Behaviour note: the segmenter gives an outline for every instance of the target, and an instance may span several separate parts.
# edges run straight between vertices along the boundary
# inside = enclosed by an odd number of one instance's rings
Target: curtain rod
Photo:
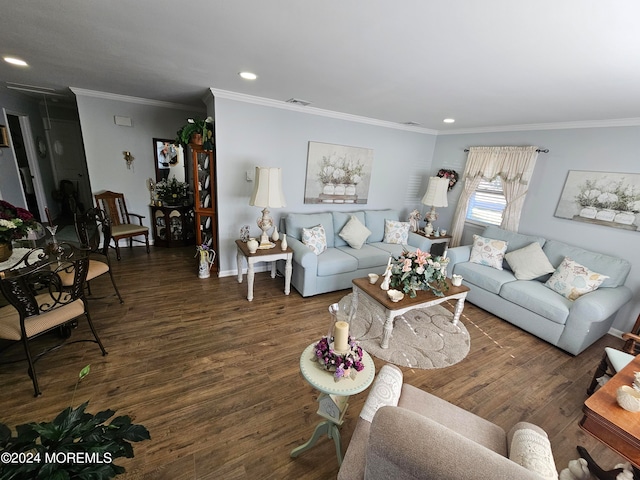
[[[537,149],[536,152],[541,153],[549,153],[549,149]],[[468,152],[471,151],[467,148],[468,149],[464,149],[464,152]]]

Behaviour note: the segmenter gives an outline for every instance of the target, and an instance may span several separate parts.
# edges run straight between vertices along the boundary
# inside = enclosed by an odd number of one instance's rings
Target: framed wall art
[[[366,204],[367,202],[373,162],[373,149],[331,144],[309,141],[304,203],[357,204]]]
[[[640,224],[640,174],[584,171],[577,171],[571,170],[568,174],[555,214],[556,217],[582,222],[629,230],[638,231]]]
[[[7,130],[5,126],[4,125],[0,125],[0,147],[9,147],[9,142]]]
[[[178,181],[184,182],[186,175],[186,168],[181,146],[176,144],[174,140],[153,138],[156,176],[156,181],[167,180],[175,176]]]

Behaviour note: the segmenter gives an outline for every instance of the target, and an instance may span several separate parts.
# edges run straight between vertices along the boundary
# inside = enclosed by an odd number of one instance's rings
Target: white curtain
[[[502,228],[513,231],[517,231],[520,218],[520,214],[537,157],[537,146],[517,147],[505,147],[471,147],[463,175],[463,190],[455,210],[451,232],[451,246],[459,246],[462,235],[469,201],[481,181],[493,181],[499,174],[503,182],[504,192],[507,204],[503,215]]]

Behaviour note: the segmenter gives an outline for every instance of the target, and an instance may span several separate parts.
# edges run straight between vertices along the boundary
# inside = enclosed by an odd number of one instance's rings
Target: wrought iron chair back
[[[22,342],[29,366],[28,373],[32,379],[35,397],[40,395],[35,367],[35,362],[45,354],[65,344],[88,341],[98,344],[104,356],[106,352],[92,323],[84,293],[84,285],[89,267],[88,252],[67,243],[61,243],[31,250],[13,267],[0,273],[0,288],[9,305],[0,308],[0,338],[10,341],[8,346]],[[93,339],[83,339],[67,342],[66,339],[33,357],[29,340],[61,327],[70,336],[71,327],[80,316],[85,316],[93,334]],[[70,286],[66,286],[62,280],[65,276],[74,278]]]
[[[76,214],[74,218],[76,231],[79,241],[83,248],[88,248],[93,257],[98,257],[99,260],[90,259],[89,268],[87,278],[88,291],[91,296],[90,282],[95,278],[105,273],[109,274],[113,286],[120,303],[124,303],[121,295],[117,287],[113,274],[109,254],[109,245],[112,239],[110,218],[99,208],[93,208],[82,214]],[[102,231],[102,242],[100,233]]]

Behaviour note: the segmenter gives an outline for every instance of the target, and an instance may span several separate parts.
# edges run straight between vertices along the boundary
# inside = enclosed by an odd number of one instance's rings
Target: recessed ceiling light
[[[451,118],[447,118],[442,121],[445,123],[454,123],[455,121],[455,119]]]
[[[28,66],[27,62],[21,59],[14,57],[10,57],[9,56],[2,58],[8,63],[18,66]]]
[[[244,79],[249,80],[253,80],[257,79],[257,75],[255,73],[249,72],[240,72],[239,75]]]

